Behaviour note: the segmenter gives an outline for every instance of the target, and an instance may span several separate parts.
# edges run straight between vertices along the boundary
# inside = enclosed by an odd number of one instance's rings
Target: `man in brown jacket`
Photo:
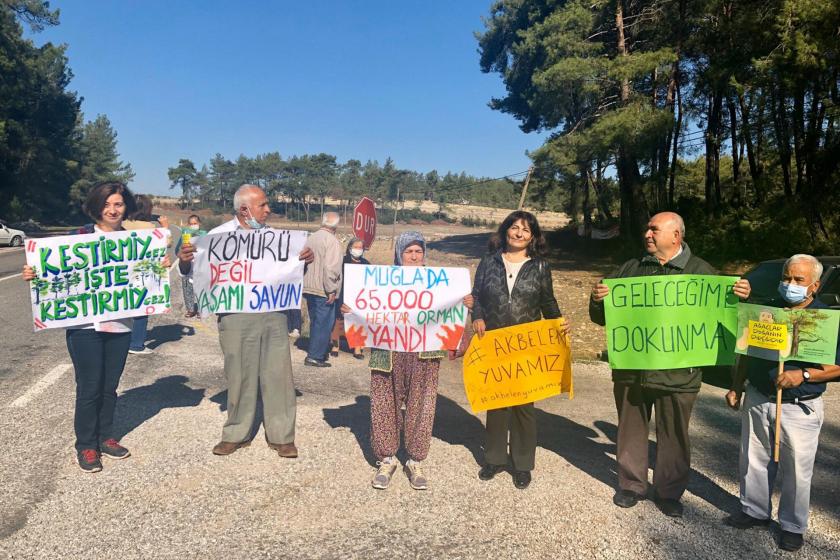
[[[688,426],[692,409],[701,385],[702,373],[697,367],[668,370],[613,370],[614,394],[618,415],[617,457],[619,486],[613,500],[619,507],[630,508],[646,496],[648,489],[648,439],[651,410],[656,411],[656,460],[653,480],[654,498],[659,509],[669,517],[682,517],[683,509],[680,500],[688,484],[690,471],[690,446]],[[681,274],[699,274],[714,275],[718,272],[705,261],[693,255],[684,240],[685,230],[683,219],[676,213],[665,212],[654,215],[648,222],[644,237],[646,255],[625,262],[611,278]],[[610,289],[601,281],[593,286],[589,308],[590,320],[601,325],[605,325],[604,302]],[[739,279],[734,287],[734,294],[745,300],[751,291],[747,279]]]

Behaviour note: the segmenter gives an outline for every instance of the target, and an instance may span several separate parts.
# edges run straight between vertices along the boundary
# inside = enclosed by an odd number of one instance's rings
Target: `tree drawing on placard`
[[[81,278],[78,272],[66,272],[61,276],[64,283],[65,296],[69,296],[71,288],[73,288],[81,282]],[[74,274],[78,277],[78,281],[74,281]]]
[[[50,283],[39,276],[37,267],[32,267],[36,277],[30,281],[30,288],[35,298],[35,304],[39,304],[42,297],[46,297],[48,295],[50,287]]]
[[[155,279],[158,287],[160,286],[162,278],[166,275],[168,271],[167,267],[163,265],[162,261],[158,260],[158,261],[150,261],[151,274]]]
[[[76,288],[81,284],[82,280],[81,274],[77,270],[67,277],[66,281],[71,289],[77,292]],[[69,287],[68,290],[69,293]]]
[[[818,331],[819,324],[829,318],[827,314],[816,310],[791,310],[789,313],[789,318],[791,345],[789,353],[785,356],[791,356],[796,357],[799,353],[799,348],[801,343],[810,343],[824,341],[825,339],[821,337]]]
[[[144,260],[139,262],[134,265],[133,272],[133,276],[139,276],[141,286],[146,284],[146,278],[152,275],[152,264],[149,260]]]
[[[49,284],[49,291],[54,294],[54,299],[57,299],[59,293],[64,291],[65,282],[58,276],[55,276]]]

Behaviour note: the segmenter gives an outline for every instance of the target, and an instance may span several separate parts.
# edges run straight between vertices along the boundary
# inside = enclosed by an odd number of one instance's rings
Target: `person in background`
[[[65,330],[66,344],[74,367],[76,388],[74,422],[76,458],[79,466],[86,474],[102,471],[101,457],[105,456],[111,459],[123,459],[130,456],[130,452],[113,435],[113,421],[119,382],[124,369],[130,342],[132,319],[120,319],[70,327]],[[134,196],[124,184],[117,182],[106,182],[95,185],[90,191],[83,206],[84,211],[95,222],[80,229],[78,233],[103,233],[123,231],[124,217],[136,210]],[[27,281],[35,280],[36,276],[35,270],[28,265],[23,267],[22,278]],[[169,260],[167,256],[163,262],[168,268]]]
[[[310,322],[309,343],[304,365],[316,367],[330,367],[327,357],[330,349],[330,337],[336,317],[336,299],[341,288],[342,268],[341,244],[335,236],[340,220],[339,214],[335,212],[324,212],[320,229],[308,237],[307,246],[312,250],[315,259],[312,265],[307,266],[303,282],[303,294],[306,301]]]
[[[360,238],[353,237],[348,243],[343,261],[343,267],[349,264],[370,264],[368,260],[364,258],[364,243]],[[344,323],[341,309],[343,304],[343,299],[344,293],[342,289],[337,300],[335,325],[332,332],[331,338],[332,348],[330,353],[333,357],[338,356],[340,337],[344,335]],[[353,355],[357,359],[364,359],[362,348],[352,348]],[[342,277],[346,278],[345,273],[346,269],[342,268]]]
[[[168,227],[168,219],[164,216],[159,216],[157,221],[153,220],[152,213],[152,199],[146,195],[138,195],[135,197],[136,203],[136,210],[129,215],[129,219],[124,220],[123,225],[125,230],[154,229],[160,227]],[[131,340],[128,353],[138,355],[146,355],[155,353],[152,349],[145,346],[149,316],[139,316],[134,318]]]
[[[840,343],[834,355],[834,363],[824,364],[794,360],[784,361],[784,371],[779,375],[779,361],[744,355],[740,356],[736,365],[732,388],[726,395],[728,405],[737,410],[745,393],[741,416],[740,471],[740,510],[725,519],[725,523],[739,529],[768,525],[772,515],[772,497],[775,481],[781,482],[778,515],[781,531],[778,546],[787,552],[801,549],[809,518],[811,485],[819,437],[825,414],[822,396],[827,387],[826,383],[840,377]],[[824,270],[820,261],[811,255],[797,254],[789,258],[784,265],[779,286],[780,298],[767,304],[771,307],[818,310],[829,307],[815,297]],[[782,408],[779,463],[774,462],[776,406],[776,388],[782,388]]]
[[[300,309],[291,309],[283,311],[287,318],[289,337],[291,339],[298,339],[300,336],[300,331],[302,327],[302,314]]]
[[[481,260],[476,271],[472,294],[473,302],[472,313],[474,333],[480,337],[487,331],[529,322],[560,317],[561,313],[554,295],[550,268],[542,256],[545,244],[537,218],[527,211],[514,211],[504,219],[494,237],[497,248]],[[485,464],[478,473],[481,480],[490,480],[506,468],[509,455],[513,465],[513,481],[516,488],[525,489],[530,484],[535,463],[537,429],[534,403],[487,411],[486,425]]]
[[[188,225],[182,229],[182,234],[179,238],[176,245],[175,250],[176,256],[180,251],[180,249],[185,240],[188,242],[193,238],[206,234],[207,232],[201,228],[201,221],[199,215],[193,214],[188,217]],[[185,315],[188,318],[192,318],[198,315],[197,305],[193,288],[192,281],[189,275],[182,275],[181,280],[184,303]]]

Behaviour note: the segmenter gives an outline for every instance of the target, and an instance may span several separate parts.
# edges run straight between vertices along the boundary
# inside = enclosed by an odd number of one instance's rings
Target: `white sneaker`
[[[428,487],[428,480],[422,470],[421,463],[417,461],[408,460],[404,468],[407,476],[408,476],[411,487],[416,490],[426,490]]]
[[[393,475],[399,465],[399,461],[394,457],[389,457],[377,462],[378,467],[379,467],[372,481],[372,486],[377,489],[387,489],[389,486]]]
[[[294,338],[295,339],[300,337],[300,333],[298,329],[294,329],[288,333],[288,337],[290,338]]]
[[[129,349],[128,353],[131,354],[139,355],[143,355],[154,354],[154,350],[151,349],[147,347],[145,347],[141,350],[137,350]]]

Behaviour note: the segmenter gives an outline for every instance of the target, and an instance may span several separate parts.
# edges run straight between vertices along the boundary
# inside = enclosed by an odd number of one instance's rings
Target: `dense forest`
[[[733,256],[802,251],[837,251],[840,234],[840,92],[840,4],[835,0],[724,1],[720,0],[503,0],[495,2],[478,37],[482,71],[501,74],[508,94],[492,100],[489,106],[517,118],[523,131],[549,131],[550,139],[532,155],[536,166],[534,186],[536,196],[563,189],[568,214],[583,222],[619,220],[624,237],[635,238],[651,213],[667,209],[679,211],[709,249],[731,251]]]

